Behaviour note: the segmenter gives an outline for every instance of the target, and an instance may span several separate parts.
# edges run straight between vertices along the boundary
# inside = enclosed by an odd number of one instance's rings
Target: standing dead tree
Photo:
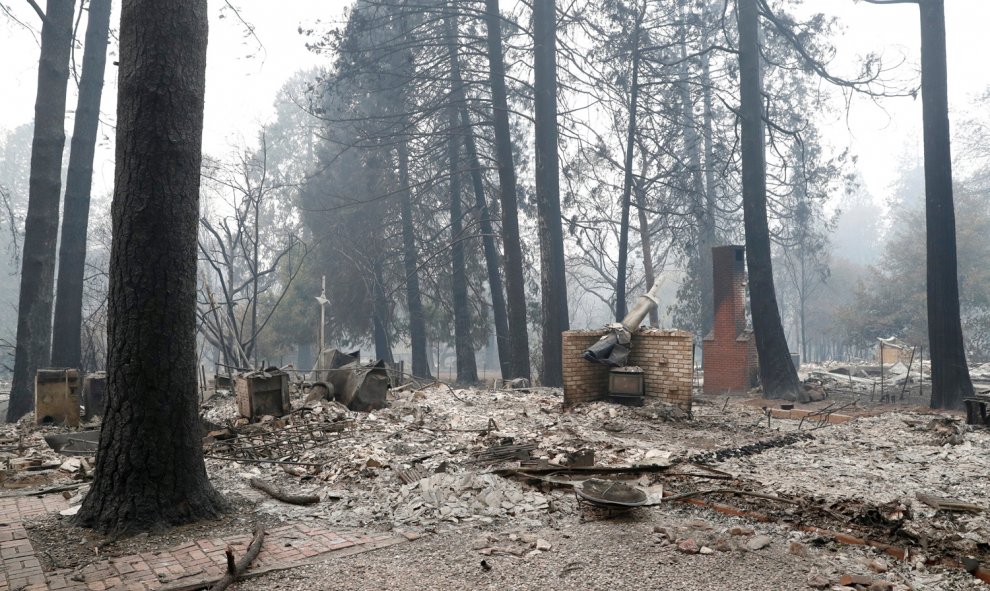
[[[79,367],[81,359],[81,336],[85,264],[94,158],[99,120],[108,42],[111,6],[111,0],[91,0],[90,5],[78,101],[75,117],[65,192],[53,326],[52,365],[59,367]]]
[[[757,0],[738,0],[741,144],[743,201],[746,242],[746,256],[753,329],[759,358],[760,378],[766,398],[795,399],[799,386],[796,370],[791,360],[777,302],[771,259],[771,246],[767,212],[766,164],[759,36],[759,13]]]
[[[281,209],[286,203],[279,195],[291,187],[270,173],[266,137],[262,133],[260,149],[254,153],[241,153],[235,166],[212,162],[205,174],[216,193],[224,215],[203,215],[200,220],[199,259],[206,264],[200,285],[198,316],[201,335],[219,351],[226,364],[236,367],[255,367],[259,363],[258,339],[273,317],[303,265],[309,248],[298,235],[297,223]]]
[[[36,370],[49,365],[51,349],[52,309],[61,183],[62,156],[65,142],[64,121],[72,34],[73,0],[49,0],[46,13],[39,12],[43,20],[35,114],[34,136],[32,144],[28,208],[25,225],[19,301],[15,364],[7,420],[15,421],[33,409],[33,386]]]
[[[129,0],[123,4],[121,16],[115,186],[112,212],[113,238],[110,266],[107,403],[92,486],[77,515],[75,523],[107,533],[126,534],[217,517],[227,505],[208,480],[203,458],[198,405],[196,349],[196,263],[208,17],[206,0]]]

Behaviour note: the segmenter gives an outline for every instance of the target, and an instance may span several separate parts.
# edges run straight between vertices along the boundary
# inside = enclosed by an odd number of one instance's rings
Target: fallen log
[[[276,499],[286,503],[298,505],[304,505],[318,503],[321,498],[317,495],[308,495],[304,494],[300,495],[288,493],[280,488],[263,480],[256,478],[251,478],[249,482],[252,488],[258,489]]]
[[[223,578],[210,588],[210,591],[222,591],[228,587],[239,578],[259,554],[265,535],[265,531],[263,526],[259,526],[255,531],[254,536],[244,556],[240,561],[235,563],[234,559],[233,552],[230,546],[226,547],[227,568],[227,572]]]

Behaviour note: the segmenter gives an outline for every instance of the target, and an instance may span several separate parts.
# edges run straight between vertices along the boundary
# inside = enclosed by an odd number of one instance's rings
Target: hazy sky
[[[236,145],[252,141],[260,124],[271,118],[275,93],[295,71],[319,64],[325,59],[310,53],[297,29],[315,22],[340,20],[345,0],[241,0],[236,3],[244,20],[252,24],[263,50],[256,39],[245,35],[245,28],[223,2],[210,0],[211,23],[208,62],[204,149],[220,156]],[[880,200],[894,177],[901,155],[920,155],[920,101],[906,98],[884,100],[881,108],[864,99],[855,99],[847,118],[845,111],[824,121],[825,137],[838,146],[849,146],[859,158],[859,169],[871,193]],[[840,16],[846,34],[835,42],[840,55],[835,66],[838,73],[850,73],[856,57],[872,51],[881,53],[891,64],[906,58],[904,76],[915,76],[920,48],[918,10],[912,5],[877,6],[851,0],[806,0],[804,9]],[[990,87],[990,72],[982,56],[990,13],[990,0],[946,0],[950,101],[954,109],[963,110],[971,97]],[[0,14],[0,79],[4,81],[0,127],[9,129],[29,121],[33,115],[38,47],[35,35]],[[112,184],[112,155],[104,144],[96,165],[95,192],[108,192]],[[112,122],[116,89],[113,65],[108,67],[103,109],[107,122]],[[7,3],[19,18],[37,28],[37,18],[24,0],[12,0]],[[67,103],[72,110],[75,104],[74,87]],[[100,133],[111,135],[113,130],[105,125]],[[114,29],[119,17],[114,14]],[[81,52],[75,58],[81,63]]]

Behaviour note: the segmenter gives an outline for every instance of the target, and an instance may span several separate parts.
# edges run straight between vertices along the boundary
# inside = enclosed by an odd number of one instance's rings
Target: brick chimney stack
[[[747,328],[745,306],[746,289],[745,248],[739,245],[718,246],[712,249],[713,275],[714,319],[712,331],[705,337],[703,347],[704,392],[710,394],[741,393],[756,385],[758,370],[755,341]]]

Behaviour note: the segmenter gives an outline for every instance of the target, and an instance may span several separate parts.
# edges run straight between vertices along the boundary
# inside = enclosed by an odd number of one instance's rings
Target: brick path
[[[214,580],[222,576],[226,568],[225,549],[229,544],[237,557],[242,556],[251,539],[249,534],[224,539],[214,538],[191,541],[166,550],[100,560],[77,570],[67,568],[44,573],[21,523],[24,519],[67,508],[67,503],[59,494],[40,497],[24,497],[0,499],[0,591],[61,591],[146,590],[184,587],[201,581]],[[362,551],[402,542],[404,538],[388,534],[341,533],[297,523],[283,526],[267,531],[261,552],[248,572],[261,572],[316,561],[333,553]]]

